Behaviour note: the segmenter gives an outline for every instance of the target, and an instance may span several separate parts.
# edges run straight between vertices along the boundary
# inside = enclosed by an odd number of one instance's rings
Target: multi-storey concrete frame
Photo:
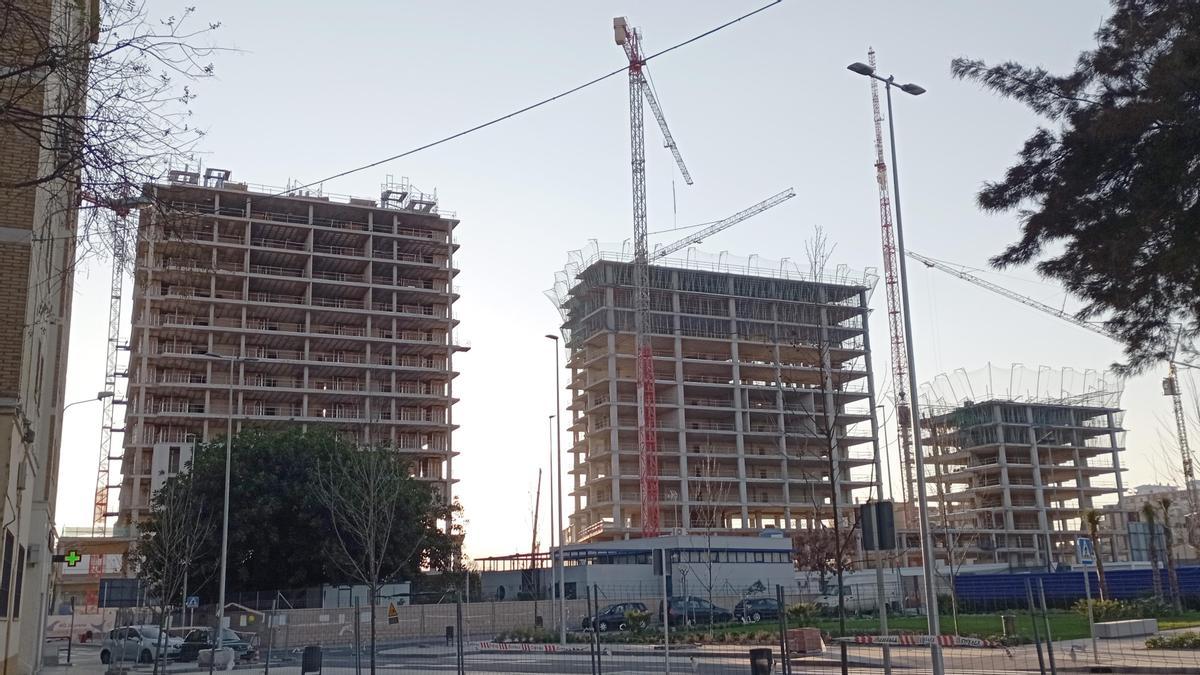
[[[870,284],[790,278],[759,269],[745,274],[655,265],[651,267],[652,339],[658,408],[661,521],[664,530],[689,533],[746,534],[772,528],[789,529],[818,527],[831,522],[834,482],[843,522],[852,522],[853,490],[871,486],[867,472],[854,470],[871,464],[869,349],[865,322]],[[641,536],[638,478],[633,268],[628,262],[600,257],[579,271],[571,282],[558,290],[568,338],[573,442],[574,508],[567,538],[575,542]]]
[[[413,475],[430,483],[447,500],[453,483],[453,355],[464,348],[455,340],[455,217],[437,210],[436,201],[409,188],[385,193],[381,203],[354,198],[345,203],[318,196],[284,196],[220,179],[199,184],[195,174],[177,174],[174,181],[147,186],[156,205],[141,213],[133,298],[127,415],[118,527],[135,525],[147,509],[153,490],[188,460],[192,444],[223,437],[230,414],[236,427],[331,427],[360,443],[385,443],[411,458]],[[228,409],[229,363],[205,354],[236,357],[233,410]]]

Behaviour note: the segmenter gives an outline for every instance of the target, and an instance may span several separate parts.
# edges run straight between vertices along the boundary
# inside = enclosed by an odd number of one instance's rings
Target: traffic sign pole
[[[1083,569],[1084,582],[1088,613],[1089,634],[1091,638],[1093,659],[1095,663],[1099,664],[1098,651],[1098,642],[1094,628],[1094,618],[1093,603],[1090,585],[1090,572],[1088,568],[1095,565],[1095,558],[1096,554],[1092,540],[1086,537],[1078,537],[1077,542],[1077,560]]]

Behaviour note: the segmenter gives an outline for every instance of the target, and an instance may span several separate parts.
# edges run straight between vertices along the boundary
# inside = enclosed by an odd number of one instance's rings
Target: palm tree
[[[1099,538],[1099,527],[1102,517],[1101,511],[1095,509],[1091,509],[1084,513],[1084,520],[1088,527],[1089,535],[1093,543],[1099,585],[1100,599],[1102,600],[1109,596],[1105,575],[1102,557],[1101,553],[1102,549]]]
[[[1169,510],[1173,502],[1168,496],[1163,496],[1158,499],[1162,514],[1162,527],[1164,531],[1165,545],[1165,554],[1169,583],[1173,606],[1177,614],[1182,614],[1182,603],[1178,576],[1173,551],[1173,534],[1170,527]]]
[[[1148,502],[1142,506],[1142,516],[1148,527],[1148,545],[1149,561],[1151,566],[1153,590],[1156,598],[1162,600],[1162,581],[1158,569],[1158,556],[1156,544],[1157,513],[1153,503]]]

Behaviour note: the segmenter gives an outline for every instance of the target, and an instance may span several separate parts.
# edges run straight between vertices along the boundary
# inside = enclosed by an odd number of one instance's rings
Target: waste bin
[[[446,645],[453,644],[455,631],[454,626],[448,624],[445,628],[445,635]]]
[[[749,651],[751,675],[771,675],[773,671],[773,654],[771,648],[756,648]]]
[[[1008,614],[1001,615],[1002,623],[1002,635],[1006,637],[1011,637],[1016,635],[1016,615]]]
[[[301,674],[304,675],[308,673],[320,673],[322,670],[322,650],[320,646],[310,645],[304,648],[302,655]]]

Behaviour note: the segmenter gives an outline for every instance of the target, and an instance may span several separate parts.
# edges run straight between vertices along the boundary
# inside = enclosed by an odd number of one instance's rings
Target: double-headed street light
[[[913,349],[910,305],[907,280],[906,259],[902,226],[901,199],[899,185],[891,91],[893,85],[909,95],[918,96],[926,92],[924,88],[914,83],[896,84],[894,74],[884,77],[877,74],[875,67],[855,61],[846,68],[852,72],[882,82],[885,86],[894,196],[895,232],[899,265],[899,288],[901,297],[905,332],[905,346],[908,362],[908,380],[910,408],[916,411],[913,416],[919,420],[915,362]],[[917,505],[919,515],[925,598],[929,635],[940,636],[938,605],[935,584],[933,550],[927,503],[927,490],[920,430],[920,425],[916,423],[917,432],[913,434],[917,490]],[[935,639],[931,646],[932,666],[933,675],[942,675],[944,671],[940,646]]]
[[[221,549],[219,575],[219,591],[217,613],[217,624],[213,641],[213,662],[215,663],[216,650],[220,648],[220,638],[222,634],[224,614],[228,549],[228,532],[230,493],[231,449],[233,440],[234,390],[235,364],[240,363],[257,362],[258,359],[251,357],[228,356],[210,352],[202,352],[202,356],[229,361],[227,428],[225,443],[225,465]]]

